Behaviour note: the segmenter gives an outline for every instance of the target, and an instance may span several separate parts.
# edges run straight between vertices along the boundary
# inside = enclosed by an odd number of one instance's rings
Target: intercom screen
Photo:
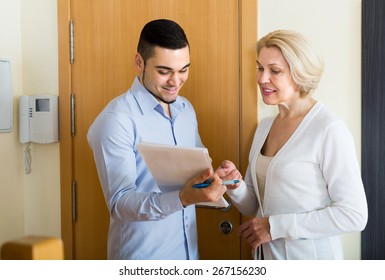
[[[36,99],[36,112],[49,112],[50,110],[50,106],[49,101],[51,101],[47,98],[48,99]]]

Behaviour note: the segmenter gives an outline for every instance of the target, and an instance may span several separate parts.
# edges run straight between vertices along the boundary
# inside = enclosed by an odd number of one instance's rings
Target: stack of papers
[[[187,147],[166,145],[142,142],[137,147],[146,164],[157,183],[159,187],[162,191],[173,191],[181,189],[189,179],[198,175],[205,170],[212,167],[211,164],[211,160],[207,148]],[[200,203],[197,205],[221,208],[226,207],[230,204],[222,197],[218,202]]]

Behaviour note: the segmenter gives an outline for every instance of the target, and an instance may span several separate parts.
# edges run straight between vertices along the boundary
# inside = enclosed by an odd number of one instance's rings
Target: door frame
[[[73,152],[73,142],[71,130],[71,95],[72,91],[71,84],[72,80],[71,75],[71,66],[69,57],[70,51],[70,45],[69,40],[70,36],[69,27],[69,23],[71,19],[71,0],[57,0],[58,21],[59,87],[60,161],[61,227],[61,233],[64,244],[65,259],[73,259],[75,245],[73,237],[74,230],[73,223],[73,215],[77,214],[72,212],[72,183],[74,175]],[[248,30],[240,30],[240,66],[239,73],[241,78],[240,83],[240,144],[239,148],[240,162],[239,169],[244,175],[248,164],[248,155],[254,133],[258,123],[257,106],[256,67],[256,36],[248,36],[248,34],[253,34],[257,35],[257,14],[258,0],[238,0],[240,15],[240,26],[246,26]],[[245,241],[241,239],[241,259],[251,259],[250,249]],[[248,219],[242,216],[242,220]]]
[[[72,195],[73,164],[72,145],[70,100],[72,91],[71,86],[72,82],[71,75],[71,66],[69,58],[70,50],[70,44],[69,40],[70,36],[69,26],[70,18],[70,0],[57,0],[58,24],[58,52],[59,84],[59,116],[60,138],[60,173],[61,217],[61,236],[64,246],[65,259],[73,259],[73,248],[74,244],[73,240]]]

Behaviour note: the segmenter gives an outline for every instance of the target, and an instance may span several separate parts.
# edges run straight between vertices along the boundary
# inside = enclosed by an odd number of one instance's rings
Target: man
[[[135,68],[138,74],[131,87],[127,92],[111,101],[95,120],[88,132],[88,141],[93,151],[99,177],[110,214],[110,224],[108,242],[108,259],[198,259],[196,217],[194,204],[200,202],[217,201],[226,190],[221,180],[211,169],[204,172],[199,176],[188,181],[180,191],[162,193],[138,152],[136,145],[142,141],[194,147],[202,147],[195,112],[191,104],[178,93],[188,78],[190,63],[189,43],[183,30],[178,24],[169,20],[161,19],[148,22],[142,30],[134,60]],[[202,182],[210,178],[214,179],[207,189],[192,189],[192,184]]]

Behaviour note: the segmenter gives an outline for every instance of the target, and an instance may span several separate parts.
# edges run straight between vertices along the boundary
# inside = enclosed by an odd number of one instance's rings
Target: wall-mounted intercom
[[[58,122],[58,96],[52,95],[28,96],[24,95],[19,97],[19,139],[21,143],[27,143],[31,142],[38,143],[51,143],[59,141]]]
[[[11,73],[11,65],[9,61],[4,59],[0,59],[0,132],[8,132],[12,131],[13,123],[13,91]]]

